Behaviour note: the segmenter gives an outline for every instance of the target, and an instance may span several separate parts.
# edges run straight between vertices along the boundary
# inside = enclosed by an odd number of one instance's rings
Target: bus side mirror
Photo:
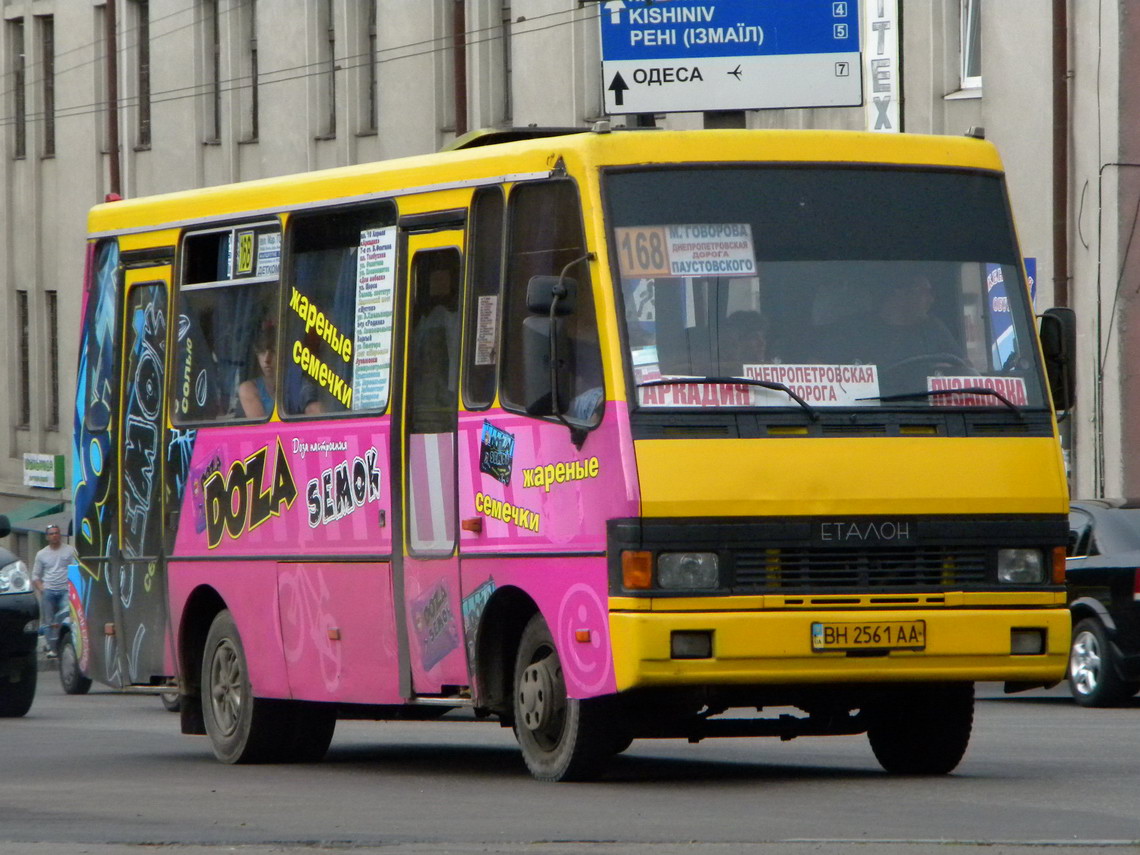
[[[571,394],[571,371],[565,357],[569,354],[569,346],[563,321],[556,317],[532,316],[523,320],[522,354],[524,370],[523,383],[523,403],[526,413],[535,416],[546,416],[557,415],[553,405],[551,360],[552,338],[557,337],[558,366],[553,376],[557,378],[559,411],[565,413],[569,405]]]
[[[1040,319],[1040,335],[1046,370],[1054,407],[1059,412],[1068,411],[1074,406],[1076,398],[1075,380],[1076,328],[1076,318],[1073,310],[1065,307],[1053,307],[1045,311]]]
[[[10,521],[6,515],[0,515],[0,537],[6,537],[11,531]]]
[[[533,315],[523,320],[523,352],[524,374],[523,402],[525,411],[530,415],[539,416],[561,415],[568,409],[571,391],[571,373],[567,359],[569,344],[563,318],[572,314],[576,306],[577,281],[564,276],[536,275],[529,280],[527,288],[527,308]],[[556,383],[558,392],[556,409],[552,392]]]
[[[529,280],[527,288],[527,307],[532,314],[549,316],[553,306],[555,315],[562,317],[573,314],[576,308],[577,281],[571,278],[548,275],[535,275]]]

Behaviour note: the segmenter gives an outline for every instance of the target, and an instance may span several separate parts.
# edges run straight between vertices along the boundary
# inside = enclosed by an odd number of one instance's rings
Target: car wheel
[[[168,692],[160,694],[160,699],[163,706],[168,712],[180,712],[181,708],[181,695],[177,692]]]
[[[561,663],[549,629],[540,615],[534,615],[523,631],[516,659],[513,698],[515,731],[527,767],[536,779],[548,781],[588,780],[597,776],[605,760],[612,756],[617,741],[607,730],[603,699],[580,700],[567,698]]]
[[[58,647],[59,667],[59,677],[64,693],[71,695],[79,695],[86,694],[92,686],[92,680],[82,673],[75,647],[73,637],[69,634],[63,638]]]
[[[1117,675],[1115,656],[1104,627],[1098,619],[1089,617],[1078,621],[1073,630],[1069,661],[1068,676],[1071,694],[1078,704],[1088,707],[1108,707],[1121,704],[1135,694],[1140,685],[1123,680]]]
[[[891,693],[870,708],[868,737],[876,759],[886,772],[909,775],[940,775],[949,773],[958,765],[964,755],[971,735],[974,704],[973,683],[920,685]]]
[[[14,681],[0,677],[0,717],[22,717],[29,711],[35,696],[38,671],[38,661],[34,655],[29,655],[16,674],[18,678]]]

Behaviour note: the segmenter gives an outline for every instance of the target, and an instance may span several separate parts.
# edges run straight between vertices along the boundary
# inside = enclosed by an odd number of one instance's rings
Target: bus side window
[[[95,249],[92,278],[84,323],[84,350],[82,354],[83,388],[87,393],[82,403],[85,429],[94,432],[106,431],[111,423],[117,400],[118,350],[115,346],[116,334],[117,299],[120,285],[119,246],[116,240],[103,240]]]
[[[592,427],[600,421],[604,402],[604,395],[598,334],[582,224],[581,208],[575,184],[567,179],[517,185],[512,191],[508,203],[508,252],[505,285],[502,339],[503,361],[500,392],[505,408],[519,410],[524,409],[523,323],[529,315],[527,304],[527,285],[535,275],[559,276],[566,270],[566,277],[577,282],[574,313],[559,319],[565,326],[568,353],[559,353],[560,368],[570,373],[570,401],[561,403],[567,419],[577,425]]]
[[[470,410],[486,409],[494,401],[496,372],[499,361],[499,312],[502,266],[504,206],[502,190],[498,187],[477,190],[472,202],[468,244],[469,248],[465,329],[465,355],[464,405]]]
[[[171,413],[176,424],[243,419],[267,419],[274,409],[276,369],[277,262],[280,252],[279,228],[276,222],[210,229],[188,235],[183,243],[181,283],[175,333],[175,355]],[[247,381],[256,391],[251,404],[238,390]]]
[[[290,263],[286,276],[282,412],[289,417],[386,408],[388,397],[395,259],[395,208],[388,203],[296,215],[289,226]]]

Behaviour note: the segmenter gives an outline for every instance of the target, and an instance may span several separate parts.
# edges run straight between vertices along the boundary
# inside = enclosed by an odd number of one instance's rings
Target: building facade
[[[1072,305],[1079,317],[1079,404],[1066,420],[1074,495],[1124,495],[1140,490],[1140,371],[1140,326],[1131,323],[1140,295],[1140,241],[1133,241],[1140,207],[1140,90],[1121,81],[1140,79],[1140,8],[1131,0],[883,0],[851,2],[861,16],[865,107],[605,115],[598,18],[615,4],[575,0],[0,0],[3,138],[0,186],[0,507],[27,533],[69,507],[68,475],[56,482],[36,473],[70,451],[87,209],[112,193],[130,197],[433,151],[473,128],[521,126],[655,125],[665,127],[844,128],[956,135],[981,126],[1003,153],[1024,252],[1036,263],[1036,306]]]

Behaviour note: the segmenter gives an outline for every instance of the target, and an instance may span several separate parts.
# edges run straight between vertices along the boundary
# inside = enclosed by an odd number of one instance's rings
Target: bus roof
[[[91,209],[88,222],[90,236],[164,229],[241,216],[266,215],[339,200],[391,197],[435,190],[547,175],[561,159],[571,175],[580,175],[605,166],[699,163],[777,162],[796,163],[857,163],[1002,170],[1000,159],[993,144],[967,136],[962,137],[837,131],[771,130],[587,131],[570,135],[560,128],[560,134],[462,149],[104,203]]]

